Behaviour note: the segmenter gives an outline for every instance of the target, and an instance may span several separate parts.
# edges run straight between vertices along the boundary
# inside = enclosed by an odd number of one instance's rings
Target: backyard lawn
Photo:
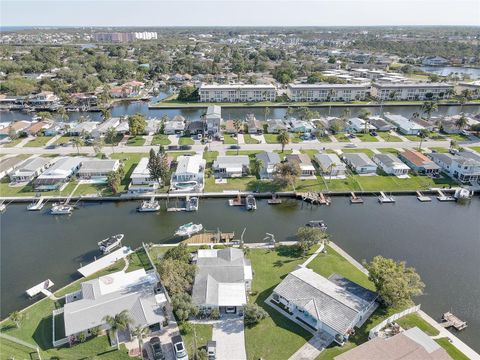
[[[168,135],[162,134],[155,134],[152,141],[152,145],[161,145],[166,146],[171,144],[171,142],[168,138]]]
[[[179,140],[179,145],[194,145],[195,142],[194,141],[190,136],[181,136]]]
[[[244,137],[244,142],[247,144],[259,144],[260,142],[259,140],[255,139],[249,134],[245,134],[243,137]]]
[[[424,320],[416,313],[412,313],[401,318],[395,321],[404,329],[407,330],[414,327],[417,327],[428,335],[433,336],[439,335],[439,331]]]
[[[35,192],[31,183],[23,186],[17,187],[9,187],[9,181],[7,176],[0,181],[0,195],[5,197],[12,196],[35,196],[36,192]],[[42,195],[47,196],[52,196],[61,195],[65,196],[70,194],[73,190],[76,184],[72,181],[61,191],[53,191],[41,192]]]
[[[145,138],[141,136],[137,136],[133,137],[130,137],[127,141],[126,145],[129,146],[140,146],[144,145],[145,141]]]
[[[457,360],[468,360],[469,358],[465,355],[452,344],[449,342],[448,338],[441,338],[435,340],[439,345],[445,349],[452,359]]]
[[[45,146],[47,142],[51,140],[54,137],[46,136],[37,136],[25,144],[24,147],[41,147]]]

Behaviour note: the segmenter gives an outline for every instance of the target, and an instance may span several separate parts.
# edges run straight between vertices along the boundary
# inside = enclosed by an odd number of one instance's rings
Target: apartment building
[[[429,100],[444,99],[448,98],[453,94],[454,86],[446,83],[373,83],[371,90],[371,96],[380,100]]]
[[[325,84],[289,84],[287,90],[288,95],[292,101],[345,101],[364,100],[369,95],[370,89],[370,84],[366,83],[356,84]]]
[[[202,84],[199,88],[200,102],[247,102],[270,101],[275,101],[276,97],[276,89],[274,85],[245,85],[241,84],[221,85],[210,85]]]

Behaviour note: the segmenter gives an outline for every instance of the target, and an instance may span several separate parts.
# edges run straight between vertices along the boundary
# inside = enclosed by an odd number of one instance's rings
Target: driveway
[[[243,318],[237,317],[232,317],[223,319],[213,325],[212,340],[216,341],[217,348],[216,351],[218,360],[246,360],[244,328]]]

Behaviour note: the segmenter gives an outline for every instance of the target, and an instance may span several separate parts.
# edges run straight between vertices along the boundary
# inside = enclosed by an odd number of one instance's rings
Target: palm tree
[[[241,130],[243,125],[242,121],[237,119],[236,121],[235,119],[233,124],[237,134],[237,156],[239,153],[239,137],[238,135],[240,131]]]
[[[141,326],[134,328],[131,332],[133,336],[137,338],[139,347],[139,355],[142,359],[143,356],[142,354],[143,344],[143,340],[150,332],[149,328],[147,327],[139,327]]]
[[[430,119],[431,115],[431,113],[437,111],[438,109],[438,107],[437,102],[433,101],[425,101],[422,105],[421,109],[423,110],[423,113],[425,113],[428,115],[428,119]]]
[[[422,147],[422,143],[424,139],[428,137],[429,133],[430,132],[426,129],[421,129],[418,134],[420,138],[419,149],[420,151]]]
[[[256,175],[258,175],[260,171],[263,166],[263,162],[260,160],[256,158],[253,161],[252,159],[251,166],[252,172]]]
[[[457,146],[457,142],[455,140],[452,140],[451,139],[449,148],[450,150],[456,147]]]
[[[466,117],[463,114],[455,121],[455,125],[459,128],[457,129],[461,130],[468,125],[468,122]]]
[[[105,121],[111,118],[111,112],[109,108],[105,107],[101,108],[100,110]]]
[[[73,144],[76,148],[77,150],[77,155],[81,154],[80,153],[79,151],[80,147],[84,145],[84,140],[80,137],[75,137],[73,140]]]
[[[59,115],[61,120],[66,121],[64,120],[68,120],[69,116],[68,116],[67,112],[64,107],[60,107],[57,111],[58,115]]]
[[[115,337],[116,341],[117,349],[119,349],[118,334],[118,330],[126,330],[133,321],[130,316],[127,310],[124,310],[119,313],[112,317],[112,316],[108,315],[103,318],[103,321],[108,324],[112,333]]]
[[[105,144],[103,139],[99,138],[97,140],[96,138],[94,142],[93,143],[93,148],[96,155],[100,154],[102,153],[102,149]]]
[[[336,163],[331,163],[330,167],[329,165],[329,170],[330,180],[331,180],[333,172],[333,171],[336,167],[337,166]]]
[[[13,311],[9,316],[9,319],[15,324],[16,328],[19,328],[21,324],[25,317],[25,313],[17,311]]]
[[[284,151],[286,144],[287,146],[290,141],[290,135],[285,131],[281,131],[277,136],[277,141],[281,144],[282,154]]]
[[[271,111],[272,110],[268,107],[265,107],[264,112],[264,119],[266,122],[268,115],[270,115]]]
[[[116,143],[117,137],[117,132],[115,128],[111,127],[107,130],[107,131],[105,135],[105,142],[111,145],[112,149],[113,154],[114,152],[115,146],[118,144]]]

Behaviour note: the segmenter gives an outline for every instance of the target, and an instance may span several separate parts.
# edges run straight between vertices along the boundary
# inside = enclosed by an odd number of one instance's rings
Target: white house
[[[402,176],[407,175],[410,168],[404,163],[396,156],[392,154],[376,154],[373,158],[373,160],[385,173],[389,175]]]
[[[317,153],[315,156],[315,160],[318,165],[322,175],[325,176],[329,176],[339,178],[345,178],[346,174],[346,170],[347,170],[345,165],[336,154],[321,153]]]
[[[106,182],[109,174],[118,170],[120,166],[120,160],[100,159],[96,159],[94,160],[87,160],[83,161],[79,170],[77,174],[77,177],[82,180],[89,180],[97,183],[100,182]]]
[[[315,178],[315,172],[316,172],[315,168],[312,163],[309,156],[306,154],[300,153],[302,154],[296,154],[286,155],[285,159],[286,159],[287,162],[293,163],[298,165],[300,169],[300,178],[303,179],[310,179]]]
[[[360,132],[358,133],[364,132],[366,128],[368,130],[366,131],[376,130],[375,126],[369,123],[368,123],[364,120],[357,117],[355,117],[347,120],[347,124],[349,132]]]
[[[377,294],[364,288],[357,284],[337,275],[332,276],[328,279],[307,268],[300,266],[285,277],[280,284],[275,287],[271,296],[269,304],[294,321],[305,323],[315,331],[320,330],[326,332],[332,336],[337,343],[342,344],[347,341],[354,328],[363,323],[378,305],[376,302]],[[284,308],[288,309],[289,313],[285,312]]]
[[[377,165],[364,153],[345,153],[342,155],[345,162],[352,170],[358,174],[375,174],[377,170]]]
[[[50,167],[41,174],[37,178],[34,182],[34,187],[36,191],[42,191],[57,190],[63,187],[70,179],[74,174],[76,174],[80,167],[82,162],[84,159],[80,157],[63,157],[58,160]]]
[[[391,114],[384,114],[385,118],[396,126],[398,130],[399,131],[404,134],[409,135],[415,135],[419,134],[420,130],[424,129],[424,127],[418,124],[417,123],[406,118],[401,115]]]
[[[308,133],[313,132],[315,128],[314,127],[309,121],[293,119],[290,122],[291,128],[290,126],[290,131],[294,132],[303,133]]]
[[[279,133],[282,131],[286,131],[288,130],[288,126],[285,124],[284,120],[280,119],[271,119],[267,120],[267,129],[268,133]]]
[[[159,186],[159,181],[151,179],[150,172],[148,168],[148,164],[149,158],[143,156],[133,171],[130,177],[131,181],[129,187],[129,192],[151,192],[156,190]]]
[[[177,167],[171,178],[171,191],[182,192],[202,191],[204,186],[204,174],[206,162],[200,155],[194,155],[192,156],[179,156],[177,159]]]
[[[77,124],[68,130],[69,134],[74,136],[89,135],[96,129],[99,123],[98,122],[90,121],[85,121],[87,122],[82,122]]]
[[[263,152],[256,155],[256,159],[260,161],[262,165],[260,170],[259,175],[261,179],[272,179],[275,173],[276,167],[280,162],[280,158],[278,154],[274,152]]]
[[[95,128],[93,129],[91,133],[92,137],[96,138],[103,137],[108,132],[110,128],[112,128],[116,129],[119,124],[121,119],[119,117],[116,117],[109,119],[101,123]]]
[[[459,180],[461,182],[466,184],[471,183],[471,184],[480,183],[480,155],[467,151],[463,151],[454,155],[447,153],[432,153],[428,155],[437,165],[441,167],[442,171],[448,174],[452,177]]]
[[[41,157],[36,157],[27,160],[15,169],[15,171],[9,174],[9,178],[12,183],[16,183],[29,182],[39,175],[52,164],[52,159],[49,159]]]
[[[247,155],[243,155],[233,156],[227,155],[225,156],[218,156],[216,160],[213,163],[212,168],[216,177],[240,177],[248,174],[249,170],[249,158]]]
[[[207,132],[210,134],[214,135],[220,132],[223,121],[221,114],[221,107],[217,105],[210,105],[212,106],[208,106],[207,111],[205,115],[205,120],[207,128]]]
[[[251,114],[247,115],[247,123],[248,133],[251,134],[259,134],[263,133],[263,128],[262,123],[258,120],[256,119],[254,114]]]
[[[186,126],[184,121],[175,121],[171,120],[173,121],[166,121],[164,124],[164,134],[169,135],[177,134],[181,134],[185,130],[185,126]]]

